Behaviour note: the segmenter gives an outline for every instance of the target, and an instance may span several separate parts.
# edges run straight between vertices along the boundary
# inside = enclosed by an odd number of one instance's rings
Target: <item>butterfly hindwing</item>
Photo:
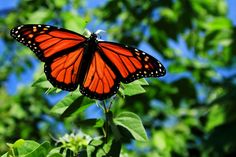
[[[81,64],[84,51],[84,48],[79,48],[79,49],[69,52],[64,55],[54,58],[51,60],[46,61],[44,67],[44,71],[46,75],[48,80],[55,86],[61,89],[69,91],[73,91],[76,89],[77,89],[79,82],[78,77],[82,71],[81,70]]]
[[[118,91],[119,85],[119,79],[115,72],[111,69],[107,63],[103,60],[98,51],[96,51],[94,55],[90,66],[82,84],[80,85],[80,89],[81,93],[92,98],[98,99],[101,100],[105,99],[113,95]]]

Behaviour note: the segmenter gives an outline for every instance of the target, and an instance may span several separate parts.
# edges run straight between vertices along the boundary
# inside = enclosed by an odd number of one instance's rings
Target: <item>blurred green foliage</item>
[[[42,65],[36,73],[34,78],[40,80],[34,83],[34,87],[24,85],[14,94],[9,94],[6,83],[11,75],[17,75],[19,80],[26,70],[32,69],[33,63],[32,58],[33,54],[30,50],[15,42],[9,35],[9,30],[19,24],[36,23],[52,24],[83,33],[87,23],[93,23],[98,30],[100,25],[106,26],[109,39],[131,45],[138,46],[143,43],[147,44],[162,57],[161,61],[167,66],[167,75],[162,80],[148,79],[149,85],[140,87],[147,84],[141,81],[139,85],[135,86],[137,90],[133,88],[122,88],[119,93],[127,97],[115,99],[112,106],[112,110],[116,124],[125,125],[125,129],[130,129],[119,116],[128,112],[123,111],[133,112],[140,116],[149,137],[147,142],[125,141],[126,145],[122,147],[121,154],[125,156],[141,156],[146,157],[159,156],[163,157],[178,156],[212,156],[216,157],[236,155],[236,109],[235,98],[236,92],[235,73],[230,73],[235,68],[236,36],[236,29],[232,22],[227,16],[228,9],[226,0],[194,0],[184,0],[116,1],[106,1],[103,5],[93,8],[89,7],[91,2],[75,0],[46,1],[20,0],[17,7],[5,12],[0,18],[0,36],[4,43],[5,48],[0,57],[0,138],[0,155],[8,150],[7,143],[13,143],[19,139],[31,139],[43,144],[35,144],[34,149],[40,145],[49,151],[48,143],[43,141],[55,142],[50,136],[61,136],[57,126],[62,122],[69,133],[83,126],[83,132],[91,136],[101,134],[101,129],[91,129],[92,126],[100,127],[105,123],[101,118],[84,120],[85,115],[84,108],[79,105],[83,102],[89,106],[93,103],[88,99],[77,100],[76,95],[80,98],[78,93],[69,94],[50,111],[49,110],[55,104],[51,104],[44,93],[45,89],[37,88],[37,82],[42,87],[50,87],[43,77],[37,77],[42,75]],[[101,145],[101,141],[98,139],[91,142],[94,146],[87,147],[91,154],[95,150],[104,156],[104,152],[96,150],[98,145],[112,155],[112,150],[107,149],[107,145]],[[108,141],[108,145],[120,147],[115,141]],[[54,156],[60,156],[56,150]],[[222,75],[224,71],[228,75]],[[134,96],[126,96],[130,95],[139,94]],[[62,117],[54,116],[58,114]],[[75,110],[80,107],[79,111]],[[131,115],[127,117],[135,117]],[[127,121],[132,121],[132,118]]]

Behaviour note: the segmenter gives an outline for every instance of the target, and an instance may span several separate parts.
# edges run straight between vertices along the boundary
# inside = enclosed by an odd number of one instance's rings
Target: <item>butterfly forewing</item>
[[[59,56],[64,54],[77,49],[86,39],[85,37],[81,35],[71,31],[65,29],[47,25],[23,25],[13,28],[11,31],[11,36],[12,36],[18,41],[22,43],[31,49],[37,56],[41,61],[46,61],[48,57],[49,58],[55,56]]]

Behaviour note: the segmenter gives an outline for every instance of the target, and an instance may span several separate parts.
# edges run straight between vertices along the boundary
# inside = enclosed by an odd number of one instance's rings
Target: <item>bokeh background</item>
[[[12,143],[20,138],[35,140],[39,142],[47,140],[53,142],[51,136],[59,136],[81,127],[75,123],[70,123],[79,117],[75,116],[65,120],[61,120],[50,113],[50,108],[67,94],[66,92],[51,94],[45,94],[46,89],[36,88],[31,86],[34,80],[43,74],[43,64],[38,61],[32,52],[12,39],[9,34],[10,29],[20,24],[49,24],[58,26],[82,33],[85,28],[93,32],[99,29],[106,30],[101,39],[119,42],[138,47],[159,59],[167,67],[167,75],[160,79],[148,79],[150,85],[145,87],[146,93],[130,97],[126,97],[113,105],[115,112],[126,111],[134,112],[141,117],[149,137],[148,143],[129,141],[121,150],[130,156],[142,156],[146,157],[159,156],[165,157],[174,156],[210,156],[219,157],[236,155],[236,63],[236,1],[232,0],[153,0],[147,1],[141,0],[137,1],[133,0],[128,1],[122,0],[118,1],[100,0],[83,1],[77,0],[62,0],[58,1],[44,0],[0,0],[0,155],[7,151],[7,142]],[[101,116],[101,110],[94,105],[84,113],[80,113],[79,118]],[[88,128],[87,133],[92,135],[93,131]]]

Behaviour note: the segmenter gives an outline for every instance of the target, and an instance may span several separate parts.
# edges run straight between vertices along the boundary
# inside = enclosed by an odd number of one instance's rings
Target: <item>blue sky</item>
[[[5,0],[1,0],[0,3],[0,10],[10,9],[16,7],[17,5],[18,0],[11,0],[9,4],[9,1]]]
[[[236,25],[236,0],[227,0],[229,9],[228,16],[232,21],[235,27]]]

